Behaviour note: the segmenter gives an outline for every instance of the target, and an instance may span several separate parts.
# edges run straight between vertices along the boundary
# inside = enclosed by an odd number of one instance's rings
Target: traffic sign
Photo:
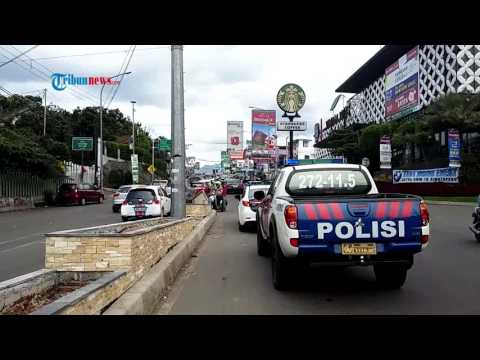
[[[307,127],[307,122],[305,121],[282,121],[282,120],[277,122],[277,130],[280,131],[305,131]]]
[[[151,174],[153,174],[154,173],[156,169],[152,163],[148,168],[147,171]]]
[[[91,137],[72,137],[72,151],[92,151],[93,149],[93,138]]]
[[[160,141],[158,143],[158,149],[160,150],[171,151],[171,142],[173,142],[169,139],[160,139]]]

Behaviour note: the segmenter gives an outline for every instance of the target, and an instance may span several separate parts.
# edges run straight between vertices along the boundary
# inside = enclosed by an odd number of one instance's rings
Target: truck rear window
[[[360,170],[350,169],[314,169],[310,170],[300,170],[292,173],[287,181],[286,190],[289,194],[294,195],[316,196],[317,195],[356,195],[367,194],[371,189],[371,184],[366,174]]]

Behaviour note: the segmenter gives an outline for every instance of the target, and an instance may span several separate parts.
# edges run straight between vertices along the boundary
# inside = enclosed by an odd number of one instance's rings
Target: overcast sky
[[[226,149],[226,129],[228,120],[244,121],[244,143],[251,135],[251,106],[277,110],[277,120],[282,114],[276,106],[276,93],[284,83],[296,83],[304,88],[306,95],[306,103],[300,113],[303,119],[308,121],[308,129],[304,135],[312,136],[314,124],[321,118],[327,119],[331,116],[330,107],[335,95],[335,89],[380,49],[381,45],[321,46],[184,46],[185,113],[186,141],[189,145],[186,156],[196,156],[203,164],[212,164],[204,160],[220,162],[220,151]],[[53,90],[49,76],[52,72],[71,73],[77,76],[112,76],[119,72],[130,46],[79,45],[51,46],[41,45],[16,61],[0,67],[0,85],[14,93],[23,93],[47,88],[47,102],[71,110],[77,107],[99,106],[100,86],[70,86],[64,91]],[[131,100],[136,100],[135,120],[142,123],[153,135],[170,137],[170,50],[168,45],[138,45],[127,70],[133,73],[125,77],[109,109],[119,108],[126,116],[131,116]],[[29,45],[14,46],[0,44],[0,64],[28,49]],[[104,92],[104,104],[108,101],[113,87],[106,86]],[[67,57],[62,56],[90,54],[99,52],[113,52],[108,54]],[[339,105],[335,112],[341,110]]]

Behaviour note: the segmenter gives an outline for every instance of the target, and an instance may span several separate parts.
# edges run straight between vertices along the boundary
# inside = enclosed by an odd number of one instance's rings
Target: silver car
[[[124,200],[125,200],[130,189],[135,188],[141,186],[146,186],[144,185],[122,185],[124,186],[120,186],[118,190],[114,193],[112,197],[113,201],[112,206],[112,210],[114,213],[118,213]]]

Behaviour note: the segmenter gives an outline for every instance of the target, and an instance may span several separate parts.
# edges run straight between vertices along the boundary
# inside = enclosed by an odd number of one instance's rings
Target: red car
[[[58,204],[71,205],[84,205],[88,203],[103,203],[104,198],[104,194],[96,187],[92,185],[86,184],[62,184],[60,187],[56,197],[56,201]]]

